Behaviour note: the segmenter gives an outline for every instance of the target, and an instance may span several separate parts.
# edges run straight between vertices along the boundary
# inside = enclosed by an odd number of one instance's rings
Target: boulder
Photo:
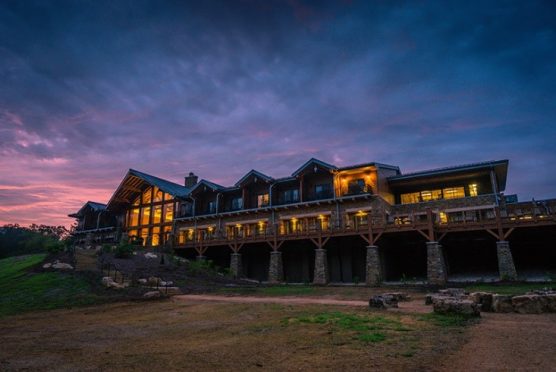
[[[42,266],[42,267],[46,269],[48,269],[52,267],[52,263],[47,263]]]
[[[469,295],[469,299],[477,304],[481,305],[481,311],[490,312],[494,311],[493,310],[493,295],[492,293],[484,292],[474,292]]]
[[[371,297],[369,301],[369,307],[374,308],[384,309],[393,307],[396,308],[398,307],[398,303],[397,299],[393,296],[389,295],[377,295],[372,297]]]
[[[102,283],[105,287],[109,288],[120,289],[125,287],[122,284],[115,282],[113,278],[111,277],[103,277],[102,279]]]
[[[162,282],[161,278],[152,276],[147,279],[147,284],[151,286],[156,286],[160,285],[161,280]]]
[[[411,297],[405,293],[399,292],[390,292],[388,293],[384,293],[381,295],[385,296],[389,296],[395,298],[397,302],[410,301]]]
[[[137,281],[138,284],[142,285],[146,285],[147,283],[147,279],[143,278],[139,278]]]
[[[480,309],[479,305],[470,300],[463,299],[452,297],[446,297],[442,298],[438,297],[433,302],[433,309],[435,313],[442,314],[456,314],[468,316],[480,316]]]
[[[545,297],[545,301],[546,311],[549,312],[556,312],[556,293],[554,294],[548,294],[543,297]]]
[[[507,313],[514,312],[514,309],[512,303],[512,297],[513,296],[493,294],[492,304],[492,308],[493,312],[502,313]]]
[[[148,252],[144,254],[144,257],[148,259],[154,259],[159,257],[157,255],[153,253]]]
[[[545,306],[545,300],[544,296],[533,294],[532,295],[528,295],[514,296],[511,301],[515,312],[523,314],[539,314],[544,312]]]
[[[72,265],[65,263],[57,261],[53,263],[51,267],[54,269],[61,270],[73,270],[74,268]]]
[[[173,282],[171,281],[160,281],[159,284],[159,286],[164,286],[162,287],[171,286],[173,285]]]
[[[160,298],[161,296],[161,295],[160,291],[150,291],[145,293],[144,293],[142,297],[146,299],[151,299]]]
[[[438,294],[446,296],[457,297],[457,298],[466,296],[466,293],[464,289],[462,288],[448,288],[446,289],[442,289],[438,291]]]

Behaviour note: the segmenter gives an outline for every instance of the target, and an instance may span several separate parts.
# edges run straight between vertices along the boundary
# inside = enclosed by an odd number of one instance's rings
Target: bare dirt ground
[[[441,362],[440,370],[451,371],[494,371],[498,370],[513,371],[556,371],[556,314],[503,314],[483,313],[481,323],[471,327],[468,331],[469,341],[459,350],[448,358]]]
[[[175,301],[111,304],[79,309],[32,313],[0,320],[0,370],[192,370],[196,371],[219,370],[342,370],[428,370],[435,360],[448,351],[457,349],[464,340],[464,334],[434,325],[413,315],[370,311],[362,307],[318,305],[290,305],[259,303],[239,303],[189,302]],[[370,316],[385,327],[379,331],[385,338],[379,342],[363,342],[357,338],[357,331],[344,329],[327,323],[307,323],[299,320],[304,317],[339,312],[364,317]]]
[[[406,303],[397,311],[371,311],[359,300],[330,298],[322,300],[311,297],[265,297],[223,296],[217,299],[184,296],[173,300],[108,304],[85,308],[32,313],[0,319],[0,370],[191,370],[195,371],[218,370],[393,370],[416,371],[523,370],[547,371],[556,369],[556,315],[485,314],[478,324],[467,327],[451,327],[441,326],[423,317],[422,311],[431,311],[416,300]],[[371,317],[384,326],[380,331],[384,338],[378,342],[362,342],[354,329],[347,330],[327,322],[305,322],[301,319],[340,312],[361,317]]]
[[[244,296],[200,295],[179,295],[171,298],[175,301],[196,302],[200,301],[232,303],[269,303],[287,305],[330,305],[343,306],[368,307],[368,301],[339,299],[334,298],[288,297],[266,297]],[[405,302],[399,302],[399,309],[391,309],[389,311],[407,313],[419,313],[423,314],[432,312],[432,307],[424,305],[423,298]]]

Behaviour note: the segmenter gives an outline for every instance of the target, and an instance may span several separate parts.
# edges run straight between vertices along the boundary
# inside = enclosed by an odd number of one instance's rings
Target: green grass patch
[[[92,293],[89,283],[85,279],[75,276],[71,273],[52,272],[36,273],[28,271],[34,266],[42,262],[45,257],[44,253],[25,256],[13,257],[0,260],[0,296],[0,316],[6,316],[34,310],[43,310],[99,303],[100,297]]]
[[[477,321],[477,318],[469,316],[453,314],[454,315],[448,315],[432,313],[427,313],[429,314],[424,314],[419,317],[420,320],[425,321],[432,323],[437,326],[444,327],[463,327],[471,324]]]
[[[519,295],[524,294],[529,291],[534,290],[541,289],[547,287],[551,287],[551,283],[504,283],[498,284],[478,283],[480,284],[475,284],[465,287],[465,290],[471,292],[489,292],[496,293],[504,295]]]
[[[317,314],[303,315],[293,318],[284,319],[284,323],[289,325],[299,323],[325,325],[331,327],[337,331],[352,332],[357,340],[368,343],[375,343],[384,341],[387,337],[386,332],[406,332],[412,330],[406,327],[397,319],[379,315],[367,315],[339,312],[323,312]]]

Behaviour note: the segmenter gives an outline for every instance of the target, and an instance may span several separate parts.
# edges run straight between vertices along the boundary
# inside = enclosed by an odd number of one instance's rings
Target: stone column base
[[[196,260],[198,261],[202,261],[206,260],[206,256],[196,256]]]
[[[230,269],[231,273],[234,278],[239,278],[243,276],[242,269],[241,254],[239,253],[232,253],[231,256],[230,265]]]
[[[517,274],[513,259],[508,241],[497,241],[497,254],[499,271],[499,275],[501,280],[517,280]]]
[[[325,249],[315,249],[315,260],[314,275],[313,284],[320,285],[325,285],[329,282],[329,277],[327,261],[327,253]]]
[[[382,282],[382,262],[380,254],[379,247],[374,245],[369,245],[371,246],[367,246],[366,259],[366,284],[369,286],[379,286]]]
[[[278,251],[272,251],[270,254],[270,259],[268,279],[269,283],[279,283],[283,282],[283,269],[282,256],[282,252]]]
[[[427,242],[427,277],[429,284],[436,285],[445,285],[447,281],[447,275],[442,246],[437,242]]]

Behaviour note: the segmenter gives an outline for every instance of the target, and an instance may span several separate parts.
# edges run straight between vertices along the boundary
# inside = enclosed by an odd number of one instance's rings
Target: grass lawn
[[[480,291],[485,292],[490,292],[505,295],[520,295],[532,290],[542,289],[547,287],[551,287],[551,284],[541,283],[504,283],[496,284],[478,283],[465,287],[466,291],[472,292],[476,292]]]
[[[0,317],[35,310],[43,310],[92,304],[101,302],[102,298],[92,293],[89,283],[85,279],[71,273],[51,272],[38,273],[30,272],[31,268],[44,260],[46,254],[35,254],[24,256],[12,257],[0,260],[0,296]]]

